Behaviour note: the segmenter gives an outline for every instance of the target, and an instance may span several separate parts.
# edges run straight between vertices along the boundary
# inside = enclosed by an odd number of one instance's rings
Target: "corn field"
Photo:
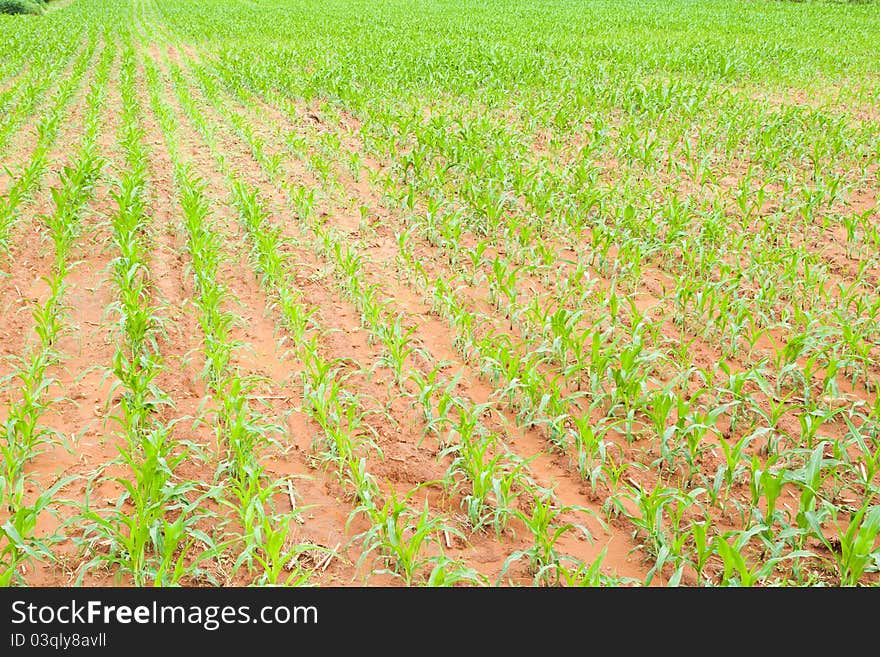
[[[872,4],[662,0],[56,0],[40,16],[0,15],[0,583],[7,586],[879,586],[880,577],[880,6]]]

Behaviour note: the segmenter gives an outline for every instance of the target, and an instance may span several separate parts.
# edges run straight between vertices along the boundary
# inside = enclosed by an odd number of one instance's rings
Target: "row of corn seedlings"
[[[28,118],[32,116],[43,96],[64,74],[74,60],[78,51],[69,44],[77,44],[90,39],[84,34],[95,29],[77,19],[66,20],[62,18],[49,30],[32,29],[27,31],[12,29],[4,32],[3,54],[0,58],[8,68],[19,67],[19,72],[14,81],[0,92],[0,151],[6,148],[11,138]]]
[[[284,512],[276,510],[274,496],[283,491],[292,490],[291,480],[271,480],[260,461],[260,455],[266,447],[277,442],[272,436],[283,431],[280,425],[255,406],[254,388],[258,382],[238,371],[234,364],[235,351],[241,346],[231,337],[236,317],[226,308],[234,300],[222,281],[221,263],[226,259],[220,234],[213,227],[210,219],[211,205],[202,183],[182,157],[176,145],[176,125],[172,111],[161,95],[160,74],[152,60],[144,62],[151,95],[152,109],[159,120],[174,167],[194,283],[195,297],[203,337],[202,352],[205,362],[203,377],[211,393],[219,461],[215,481],[224,483],[219,503],[234,513],[235,523],[231,528],[231,538],[222,538],[212,554],[234,549],[235,559],[229,577],[234,577],[243,566],[263,584],[302,584],[309,575],[299,560],[300,554],[321,548],[310,543],[294,542],[293,531],[300,519],[300,507]]]
[[[49,546],[55,537],[43,538],[36,535],[37,522],[41,513],[48,510],[59,490],[69,482],[69,478],[61,478],[31,501],[26,494],[28,484],[40,484],[31,480],[25,469],[26,465],[39,454],[60,445],[70,449],[65,435],[44,423],[43,418],[49,408],[62,399],[52,396],[57,381],[52,374],[53,369],[60,367],[64,356],[56,347],[66,328],[68,273],[75,263],[72,259],[74,247],[81,230],[80,219],[93,194],[103,163],[97,152],[96,142],[101,123],[102,99],[115,54],[114,47],[106,47],[99,61],[86,103],[85,128],[78,152],[70,165],[65,165],[59,173],[59,185],[50,189],[54,210],[40,218],[52,243],[54,253],[52,272],[44,279],[48,290],[46,299],[32,309],[32,315],[37,342],[29,344],[24,354],[14,357],[17,367],[3,382],[12,399],[7,409],[2,441],[3,467],[1,496],[7,519],[2,528],[2,559],[0,580],[8,585],[21,575],[22,563],[30,559],[53,561],[53,555]],[[47,134],[54,133],[61,118],[60,109],[47,124]],[[69,99],[76,87],[72,86],[63,93]],[[43,142],[42,148],[48,149],[48,142]],[[44,151],[39,157],[46,159]]]
[[[88,559],[80,568],[77,582],[82,582],[85,575],[101,567],[118,577],[130,577],[134,585],[174,585],[191,572],[186,561],[196,541],[207,539],[194,527],[199,516],[194,482],[181,481],[176,470],[191,454],[189,446],[174,438],[175,420],[164,420],[162,409],[173,405],[167,393],[160,388],[159,379],[165,367],[159,341],[165,337],[164,322],[155,303],[149,264],[152,247],[148,209],[148,153],[143,144],[144,134],[140,119],[141,108],[137,98],[136,55],[129,40],[123,40],[123,58],[119,78],[123,109],[118,135],[126,164],[112,192],[117,208],[111,219],[113,249],[117,253],[109,266],[117,297],[110,310],[118,317],[115,333],[116,347],[108,374],[113,376],[112,395],[119,391],[117,405],[110,417],[117,427],[119,457],[100,466],[89,482],[89,492],[80,515],[70,522],[78,528],[77,544]],[[101,505],[99,491],[108,486],[119,493],[109,503]]]
[[[8,254],[9,248],[9,237],[15,223],[18,219],[21,204],[29,199],[38,188],[47,168],[49,152],[62,125],[66,108],[79,87],[82,80],[87,72],[97,45],[96,39],[91,37],[87,46],[75,60],[70,76],[61,82],[51,105],[42,117],[36,128],[36,144],[27,165],[23,166],[18,176],[13,176],[14,181],[0,201],[0,248]]]

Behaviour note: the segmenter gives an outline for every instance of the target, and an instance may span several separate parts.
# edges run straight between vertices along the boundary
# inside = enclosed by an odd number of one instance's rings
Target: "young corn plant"
[[[833,524],[834,534],[828,538],[816,515],[809,516],[811,533],[830,551],[832,562],[840,579],[840,585],[849,587],[862,585],[865,572],[876,572],[880,566],[880,549],[877,545],[877,539],[880,534],[880,506],[865,504],[849,517],[847,522],[842,526],[835,520]]]
[[[588,509],[570,505],[558,506],[549,492],[536,491],[529,514],[517,508],[514,514],[525,526],[531,535],[533,544],[530,548],[515,551],[506,559],[498,580],[500,582],[513,563],[525,559],[528,563],[529,571],[534,576],[533,585],[560,585],[563,575],[563,570],[569,568],[564,564],[572,564],[576,568],[580,567],[573,558],[558,551],[557,544],[562,537],[571,532],[579,533],[592,543],[592,534],[584,525],[563,520],[563,515],[576,512],[596,516]]]
[[[384,566],[376,572],[388,573],[401,578],[406,586],[411,586],[432,561],[427,551],[433,546],[443,546],[439,537],[445,533],[465,540],[465,536],[454,527],[449,525],[443,517],[431,515],[427,498],[420,512],[416,512],[410,508],[409,501],[421,487],[417,486],[400,498],[392,488],[381,505],[362,505],[353,511],[349,522],[359,514],[365,514],[371,523],[371,527],[355,538],[363,542],[364,550],[358,563],[359,568],[370,556]]]

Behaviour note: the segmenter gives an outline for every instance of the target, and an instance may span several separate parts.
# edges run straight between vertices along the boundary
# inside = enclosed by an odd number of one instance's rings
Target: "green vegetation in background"
[[[43,0],[0,0],[0,14],[40,14],[44,13]]]

